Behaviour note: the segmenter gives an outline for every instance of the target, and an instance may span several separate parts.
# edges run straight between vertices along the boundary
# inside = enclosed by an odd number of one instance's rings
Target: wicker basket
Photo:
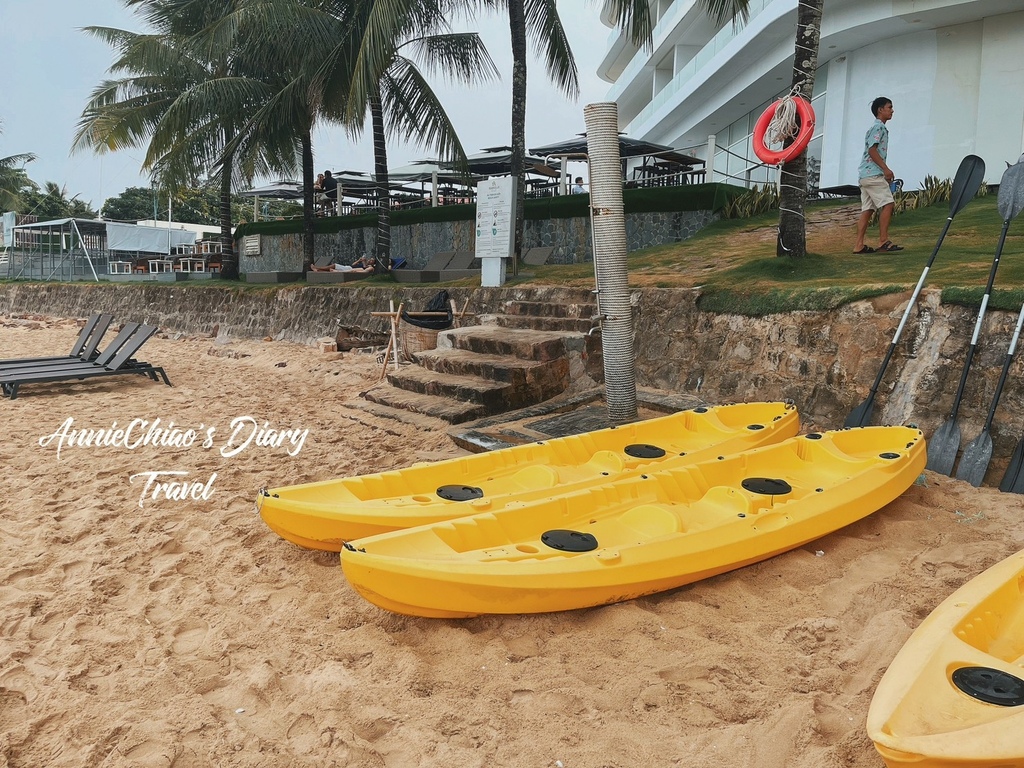
[[[428,329],[402,322],[399,328],[399,346],[405,359],[411,361],[414,354],[423,351],[436,349],[438,330]]]

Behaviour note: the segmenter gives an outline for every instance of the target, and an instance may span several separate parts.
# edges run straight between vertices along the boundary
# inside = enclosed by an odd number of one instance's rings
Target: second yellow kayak
[[[340,557],[346,578],[359,593],[379,607],[415,616],[456,618],[476,615],[556,611],[611,603],[667,590],[758,561],[799,546],[867,516],[898,497],[922,473],[926,459],[922,432],[910,427],[867,427],[791,438],[781,443],[673,469],[636,474],[548,501],[507,504],[503,509],[347,542]]]

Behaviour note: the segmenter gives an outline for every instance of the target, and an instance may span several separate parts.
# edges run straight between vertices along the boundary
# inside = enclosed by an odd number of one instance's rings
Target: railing
[[[647,122],[655,112],[663,106],[708,64],[715,56],[744,31],[751,21],[776,0],[751,0],[748,7],[749,13],[747,24],[739,27],[728,23],[705,44],[690,61],[674,74],[672,79],[652,98],[651,102],[632,119],[626,130],[630,133],[635,133],[634,128]],[[642,50],[637,55],[646,61],[647,53]]]

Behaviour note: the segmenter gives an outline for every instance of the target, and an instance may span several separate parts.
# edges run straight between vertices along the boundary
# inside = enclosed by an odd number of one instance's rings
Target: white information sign
[[[516,188],[516,179],[511,176],[490,178],[478,183],[477,190],[475,254],[481,261],[481,285],[485,287],[496,287],[502,285],[505,279],[505,260],[513,253]]]

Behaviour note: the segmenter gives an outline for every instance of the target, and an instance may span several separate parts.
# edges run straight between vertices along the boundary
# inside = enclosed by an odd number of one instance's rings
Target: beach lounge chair
[[[452,258],[439,274],[439,281],[443,282],[466,278],[479,277],[481,272],[480,260],[476,259],[474,251],[456,251]]]
[[[406,283],[417,283],[438,282],[441,278],[441,272],[455,256],[455,251],[443,251],[435,254],[422,268],[416,269],[404,268],[398,271],[391,271],[397,282]]]
[[[155,326],[128,323],[93,361],[40,362],[35,365],[0,371],[0,385],[3,395],[15,400],[21,385],[26,384],[81,380],[124,374],[145,375],[155,381],[163,380],[170,387],[170,382],[163,369],[135,359],[134,356],[146,341],[159,329]]]
[[[112,321],[113,316],[109,314],[94,314],[88,320],[81,330],[69,353],[65,355],[23,358],[16,358],[0,360],[0,372],[13,368],[28,366],[34,366],[40,363],[76,361],[90,361],[96,356],[99,344]]]
[[[548,259],[552,253],[554,249],[553,247],[532,247],[524,254],[522,258],[524,264],[532,266],[540,266],[546,264]]]

